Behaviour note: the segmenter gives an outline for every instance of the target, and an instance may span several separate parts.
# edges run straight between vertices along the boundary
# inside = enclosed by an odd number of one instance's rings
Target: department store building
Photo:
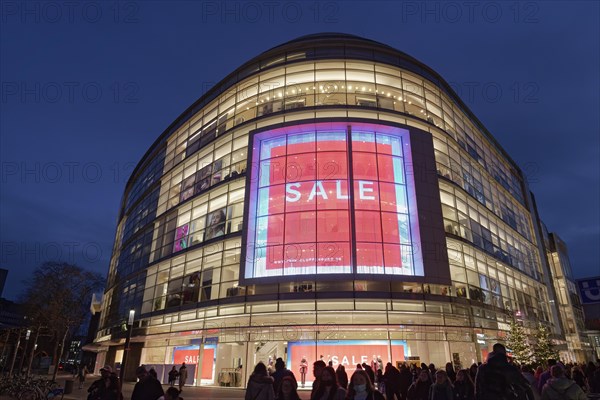
[[[102,349],[97,364],[120,365],[127,333],[132,335],[125,376],[134,379],[133,369],[139,364],[152,365],[163,378],[171,367],[186,362],[195,385],[243,386],[257,361],[268,363],[281,356],[298,377],[302,358],[310,364],[317,359],[344,364],[350,373],[358,362],[427,362],[442,366],[449,361],[464,368],[484,359],[495,342],[505,340],[510,322],[515,319],[531,330],[539,323],[549,326],[564,357],[573,357],[566,344],[544,245],[542,227],[523,172],[439,74],[410,56],[381,43],[342,33],[304,36],[264,52],[236,69],[187,109],[155,141],[135,168],[123,195],[96,343]],[[129,310],[135,310],[133,327],[127,328]]]

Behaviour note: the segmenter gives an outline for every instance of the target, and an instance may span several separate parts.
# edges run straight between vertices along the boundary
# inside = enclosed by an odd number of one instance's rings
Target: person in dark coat
[[[451,362],[447,362],[445,366],[445,370],[449,380],[453,384],[456,379],[456,373],[453,366]]]
[[[178,389],[174,387],[169,387],[165,393],[164,400],[183,400],[179,396],[180,393]]]
[[[386,366],[384,374],[384,378],[386,394],[386,400],[394,400],[395,397],[399,400],[402,400],[401,387],[401,379],[400,372],[389,362]]]
[[[406,399],[407,393],[410,386],[412,384],[413,378],[412,374],[407,366],[404,364],[400,367],[399,382],[399,386],[400,392],[402,396],[402,399]]]
[[[593,371],[594,372],[590,372],[591,376],[588,376],[588,381],[590,388],[590,392],[593,393],[600,393],[600,368],[598,368]]]
[[[348,376],[345,370],[345,368],[342,364],[338,364],[338,366],[336,370],[336,374],[339,385],[343,388],[346,389],[348,388]]]
[[[278,394],[283,378],[286,377],[291,377],[297,386],[297,382],[293,372],[286,368],[285,363],[282,358],[277,358],[275,365],[275,372],[271,375],[274,380],[274,392]]]
[[[544,371],[540,376],[538,380],[538,390],[541,394],[543,387],[548,380],[551,379],[551,368],[557,363],[555,359],[548,359],[547,364],[547,370]]]
[[[79,384],[79,389],[82,389],[85,383],[86,377],[86,376],[89,372],[86,365],[80,365],[78,369],[77,373]]]
[[[592,379],[597,368],[596,368],[595,364],[591,361],[584,367],[586,368],[582,368],[588,380]]]
[[[489,354],[487,362],[478,368],[475,384],[475,396],[476,400],[502,400],[514,393],[523,397],[528,396],[533,399],[533,393],[528,381],[521,373],[517,367],[509,363],[506,354],[506,349],[502,344],[498,343],[493,346],[493,352]]]
[[[352,375],[346,396],[346,400],[384,400],[383,395],[375,389],[373,384],[370,380],[369,376],[365,370],[356,370]]]
[[[469,370],[463,369],[458,371],[454,385],[454,400],[474,400],[474,384],[470,376]]]
[[[436,379],[433,385],[430,386],[429,400],[453,400],[454,394],[452,385],[449,380],[447,374],[445,370],[440,369],[436,372],[435,377]]]
[[[588,397],[579,385],[565,376],[563,366],[556,364],[551,369],[551,373],[552,377],[543,387],[541,398],[543,400],[586,400]]]
[[[248,381],[245,396],[245,400],[273,400],[275,396],[273,386],[274,379],[268,375],[267,369],[264,363],[260,362],[255,367]]]
[[[187,373],[187,368],[185,362],[184,362],[180,368],[178,373],[179,383],[179,391],[181,392],[187,380],[188,372]]]
[[[337,377],[335,371],[332,367],[325,367],[321,372],[319,382],[315,390],[311,395],[311,400],[344,400],[346,396],[346,390],[340,387],[337,381]]]
[[[177,370],[176,366],[173,366],[171,372],[170,370],[168,374],[169,380],[169,384],[170,386],[174,386],[178,376],[179,376],[179,372]]]
[[[575,366],[572,371],[572,380],[576,382],[582,389],[583,391],[587,392],[589,389],[588,381],[585,375],[579,366]]]
[[[91,386],[88,389],[88,399],[93,400],[119,400],[119,390],[118,379],[116,375],[112,374],[112,368],[107,365],[100,369],[101,378],[93,382]]]
[[[297,391],[297,383],[293,377],[289,376],[285,376],[282,380],[279,390],[275,395],[277,400],[301,400]]]
[[[475,382],[476,377],[479,366],[475,363],[474,363],[470,366],[469,370],[469,374],[471,378],[472,381]]]
[[[407,395],[407,400],[429,400],[429,391],[432,384],[430,377],[429,370],[426,368],[420,371],[418,378],[409,388]]]
[[[365,363],[362,364],[363,369],[368,375],[370,379],[371,382],[375,382],[375,372],[371,366]]]
[[[326,368],[326,363],[322,360],[318,360],[313,363],[313,372],[314,380],[312,384],[311,397],[311,399],[316,390],[319,384],[321,375],[323,370]]]
[[[435,381],[435,375],[437,371],[437,368],[436,368],[434,363],[430,363],[428,367],[431,379],[433,380],[431,381]]]
[[[383,370],[379,369],[377,372],[376,381],[377,379],[377,390],[382,394],[386,393],[385,392],[385,385],[383,373]]]
[[[151,376],[143,365],[136,369],[136,375],[139,380],[134,387],[132,395],[131,400],[144,400],[157,399],[164,395],[164,391],[159,381]]]

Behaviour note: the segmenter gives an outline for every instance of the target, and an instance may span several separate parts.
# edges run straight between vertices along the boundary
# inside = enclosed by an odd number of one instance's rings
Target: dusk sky
[[[119,204],[127,179],[138,161],[163,130],[203,93],[237,67],[265,50],[300,36],[320,32],[350,33],[387,44],[424,62],[446,79],[527,175],[542,220],[568,244],[575,278],[600,276],[600,101],[600,3],[595,1],[486,2],[358,1],[220,2],[159,1],[83,2],[0,2],[1,148],[0,267],[10,270],[3,297],[16,300],[33,269],[47,259],[71,262],[106,275],[115,233]]]

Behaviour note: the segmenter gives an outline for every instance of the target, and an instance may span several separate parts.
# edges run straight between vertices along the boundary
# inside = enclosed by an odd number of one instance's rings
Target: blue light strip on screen
[[[265,146],[263,141],[259,141],[259,162],[261,167],[259,171],[261,183],[266,182],[267,186],[263,188],[258,188],[258,204],[260,208],[258,214],[264,216],[261,220],[261,222],[266,220],[267,224],[261,224],[256,231],[256,245],[254,257],[253,276],[255,276],[258,264],[263,267],[260,269],[266,271],[266,259],[268,251],[266,245],[268,241],[268,219],[270,182],[271,162],[267,160],[267,164],[263,160],[271,158],[272,141]],[[256,224],[258,220],[255,213],[253,222]],[[263,165],[268,165],[268,168],[262,168]],[[285,145],[285,137],[284,142]]]
[[[405,198],[403,187],[398,185],[404,183],[403,168],[403,158],[397,158],[402,156],[401,137],[394,137],[377,133],[377,142],[390,144],[392,156],[392,162],[395,187],[396,212],[406,213],[406,196]],[[398,231],[401,245],[403,242],[401,235],[401,223],[397,215],[396,217],[398,226]],[[393,273],[393,269],[389,271],[386,267],[384,271],[386,274]],[[400,246],[400,252],[399,256],[401,256],[402,251]],[[403,263],[401,267],[405,267]]]

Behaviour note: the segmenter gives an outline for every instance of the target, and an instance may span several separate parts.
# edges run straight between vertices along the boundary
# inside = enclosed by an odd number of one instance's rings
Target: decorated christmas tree
[[[510,322],[510,330],[507,339],[507,345],[508,349],[512,354],[513,359],[521,365],[530,364],[533,360],[533,355],[529,341],[524,328],[522,325],[514,321]]]
[[[539,323],[534,336],[535,337],[534,354],[535,361],[540,364],[546,365],[548,359],[554,359],[558,360],[558,352],[554,348],[549,329],[545,326]]]

